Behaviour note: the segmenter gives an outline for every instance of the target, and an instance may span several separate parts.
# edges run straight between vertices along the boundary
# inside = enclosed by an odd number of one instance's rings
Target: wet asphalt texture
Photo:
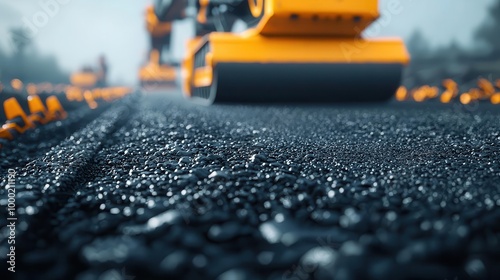
[[[331,105],[222,105],[204,107],[164,94],[142,95],[136,94],[105,108],[70,115],[67,120],[47,125],[6,145],[0,152],[1,189],[0,194],[1,217],[6,217],[7,195],[5,188],[9,167],[16,170],[16,203],[18,219],[16,241],[16,279],[25,279],[301,279],[500,279],[500,109],[487,104],[464,106],[458,104],[410,103]],[[0,236],[1,280],[13,275],[6,271],[7,239],[6,219],[2,218]]]

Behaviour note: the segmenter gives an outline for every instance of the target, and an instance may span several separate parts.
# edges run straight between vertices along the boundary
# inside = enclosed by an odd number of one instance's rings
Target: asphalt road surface
[[[9,169],[15,170],[16,198],[15,277],[23,279],[274,279],[500,279],[500,109],[487,104],[480,105],[393,103],[369,105],[222,105],[203,107],[163,94],[133,96],[91,113],[71,114],[67,120],[42,127],[0,150],[1,183],[6,187]],[[1,280],[13,276],[4,267],[9,250],[7,222],[8,193],[3,187],[0,191]]]

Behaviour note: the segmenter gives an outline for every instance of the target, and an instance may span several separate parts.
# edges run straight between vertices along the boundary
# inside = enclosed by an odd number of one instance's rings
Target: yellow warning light
[[[98,105],[95,101],[93,97],[93,95],[91,91],[88,90],[84,92],[84,98],[86,101],[90,109],[95,109],[99,106]]]
[[[30,83],[30,84],[27,85],[26,89],[29,95],[36,95],[38,91],[37,92],[37,88],[35,84]]]
[[[495,94],[495,90],[494,86],[489,80],[482,78],[478,80],[478,87],[481,89],[485,96],[489,97],[490,96],[494,94]]]
[[[18,91],[22,91],[23,87],[23,82],[21,80],[17,79],[13,79],[11,82],[11,86],[14,90]]]
[[[476,88],[472,88],[469,92],[471,99],[471,101],[478,100],[482,98],[483,94],[483,93],[480,89]]]
[[[443,86],[448,89],[457,89],[458,87],[457,83],[453,80],[451,79],[447,79],[443,81]]]
[[[80,88],[76,87],[69,87],[66,91],[66,96],[69,102],[70,101],[75,101],[79,102],[83,101],[83,96],[82,91]]]
[[[415,90],[414,91],[412,95],[413,95],[413,99],[417,102],[421,102],[425,101],[426,96],[426,92],[420,88]]]
[[[439,93],[439,89],[438,88],[434,86],[435,87],[427,87],[426,90],[426,97],[430,99],[435,98],[437,97]]]
[[[472,100],[471,94],[469,93],[465,93],[460,96],[460,102],[465,105],[469,104]]]
[[[450,100],[452,100],[454,96],[453,92],[452,92],[448,90],[446,90],[440,97],[441,104],[442,103],[448,103],[452,101]]]
[[[500,93],[496,93],[490,97],[492,98],[490,99],[492,104],[496,104],[494,105],[500,104]]]
[[[404,86],[400,86],[397,91],[395,96],[397,101],[403,101],[407,99],[408,90]]]
[[[443,103],[448,103],[455,98],[458,94],[458,86],[456,82],[451,79],[447,79],[443,81],[443,85],[446,89],[440,97],[440,101]]]

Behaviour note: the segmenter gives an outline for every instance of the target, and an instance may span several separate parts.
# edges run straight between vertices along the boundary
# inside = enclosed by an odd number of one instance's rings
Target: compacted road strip
[[[147,279],[164,277],[239,279],[310,279],[479,278],[495,278],[499,276],[500,244],[500,109],[486,105],[472,106],[425,104],[395,104],[316,106],[245,106],[233,105],[202,107],[165,95],[146,95],[141,98],[115,104],[98,118],[41,156],[18,168],[20,226],[18,240],[19,248],[18,277],[44,279]],[[2,234],[2,249],[6,239]]]

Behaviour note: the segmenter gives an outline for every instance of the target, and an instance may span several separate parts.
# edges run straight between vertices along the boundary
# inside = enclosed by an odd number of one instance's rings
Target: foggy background
[[[96,67],[99,55],[106,55],[110,68],[109,79],[111,83],[133,85],[137,84],[137,74],[139,66],[145,62],[149,45],[149,41],[145,30],[144,15],[145,8],[152,0],[27,0],[20,1],[9,0],[0,0],[0,70],[15,62],[8,57],[15,56],[15,45],[12,40],[11,29],[22,27],[30,31],[31,44],[25,49],[26,57],[23,67],[36,67],[36,63],[55,75],[67,75],[87,65]],[[401,36],[407,41],[423,38],[426,48],[443,48],[451,44],[480,53],[485,47],[475,42],[475,33],[487,18],[488,10],[497,0],[380,0],[380,6],[382,15],[378,29],[372,29],[374,36]],[[176,24],[180,29],[174,27],[174,57],[180,59],[183,53],[184,41],[194,34],[189,19]],[[52,2],[60,8],[48,16],[46,23],[39,17],[40,28],[34,25],[35,17],[44,11],[43,6]],[[398,12],[394,13],[389,7],[390,2],[399,4]]]

